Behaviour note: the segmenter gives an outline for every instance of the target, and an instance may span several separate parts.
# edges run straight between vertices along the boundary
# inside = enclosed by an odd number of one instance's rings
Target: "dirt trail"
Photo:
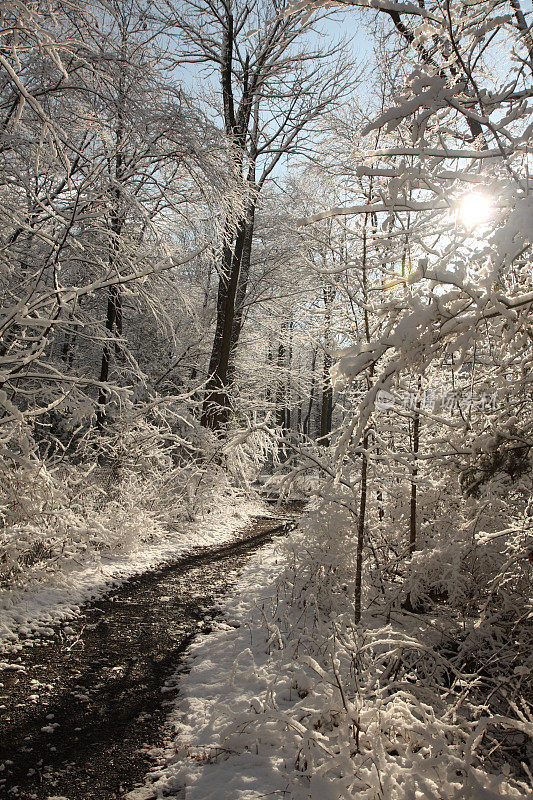
[[[70,800],[110,800],[121,797],[140,782],[153,763],[147,751],[163,743],[165,715],[178,687],[170,681],[189,643],[200,630],[207,631],[223,598],[231,594],[240,571],[252,553],[263,544],[293,526],[292,508],[283,518],[257,520],[238,541],[216,550],[203,551],[162,568],[133,578],[101,600],[86,606],[76,622],[68,621],[72,632],[66,637],[60,627],[51,641],[26,649],[9,659],[11,668],[0,670],[0,799],[46,800],[53,797]]]

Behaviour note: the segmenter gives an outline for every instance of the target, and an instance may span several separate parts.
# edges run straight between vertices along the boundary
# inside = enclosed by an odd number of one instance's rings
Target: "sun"
[[[457,208],[457,219],[464,227],[470,230],[481,224],[488,222],[493,214],[493,206],[491,198],[484,194],[476,192],[472,192],[465,195],[459,200]]]

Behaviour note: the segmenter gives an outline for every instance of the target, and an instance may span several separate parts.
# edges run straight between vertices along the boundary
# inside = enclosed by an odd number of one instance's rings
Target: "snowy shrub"
[[[264,645],[269,654],[269,673],[279,676],[252,700],[249,712],[228,715],[222,744],[230,752],[250,750],[276,762],[288,781],[288,795],[295,800],[317,800],[361,797],[367,800],[505,800],[530,798],[533,784],[528,764],[533,752],[533,718],[528,709],[533,658],[527,644],[529,640],[526,563],[520,556],[528,515],[516,521],[519,532],[473,533],[472,524],[414,554],[402,586],[428,605],[426,613],[407,613],[390,599],[396,597],[397,577],[380,571],[369,550],[366,565],[366,611],[359,625],[354,624],[353,599],[355,548],[354,517],[338,495],[320,503],[304,520],[294,540],[285,546],[286,566],[278,581],[271,610],[263,613]],[[439,615],[432,612],[437,602]]]
[[[152,419],[137,408],[125,410],[104,433],[88,430],[76,442],[76,460],[63,458],[63,450],[46,450],[46,457],[40,457],[37,446],[28,439],[26,456],[18,462],[9,457],[0,460],[0,511],[4,528],[0,536],[0,584],[23,587],[51,572],[67,572],[89,559],[97,559],[104,552],[128,552],[163,536],[165,531],[185,521],[195,521],[224,506],[231,516],[238,512],[238,505],[252,491],[242,469],[251,469],[242,454],[237,454],[238,467],[231,473],[219,462],[220,446],[213,435],[201,427],[186,409]],[[226,459],[235,458],[232,450]]]

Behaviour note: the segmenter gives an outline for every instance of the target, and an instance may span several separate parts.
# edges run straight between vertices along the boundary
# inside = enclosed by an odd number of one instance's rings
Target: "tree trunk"
[[[117,101],[117,125],[115,138],[114,173],[110,167],[110,178],[115,185],[111,192],[112,200],[110,219],[109,267],[110,274],[118,268],[119,239],[124,225],[124,216],[122,206],[122,191],[121,186],[124,176],[124,120],[125,96],[124,77],[122,73],[119,79]],[[99,379],[102,384],[108,382],[111,357],[111,340],[114,335],[121,337],[122,333],[122,298],[120,286],[112,284],[109,288],[105,328],[108,332],[108,337],[103,348]],[[98,404],[96,412],[97,426],[102,431],[105,422],[106,410],[109,394],[107,388],[101,387],[99,391]],[[125,49],[125,42],[123,38],[123,57],[126,58]],[[119,351],[117,341],[115,347],[115,352]]]
[[[242,330],[244,319],[244,312],[250,269],[255,217],[255,203],[251,203],[248,209],[245,225],[243,244],[239,276],[236,295],[234,315],[231,333],[230,352],[230,357],[227,374],[227,382],[228,386],[232,383],[235,371],[235,361],[237,346]]]
[[[288,365],[290,364],[291,352],[291,348],[290,341],[288,348],[285,338],[289,325],[285,320],[281,325],[280,338],[277,357],[276,395],[275,402],[275,421],[276,425],[280,430],[281,435],[285,437],[288,432],[290,424],[290,412],[287,405],[287,401],[289,385],[285,379],[284,373],[289,374]],[[280,443],[278,449],[279,458],[283,461],[286,457],[287,451],[284,444]]]
[[[357,544],[354,597],[354,613],[355,623],[358,624],[361,619],[362,597],[362,574],[363,556],[364,536],[366,512],[367,488],[367,467],[368,463],[367,459],[368,433],[363,436],[363,449],[361,471],[361,481],[359,511],[357,530]]]
[[[329,446],[332,423],[333,391],[331,383],[331,368],[332,364],[331,349],[331,308],[335,295],[335,287],[330,285],[324,285],[323,290],[323,295],[325,312],[324,321],[324,353],[321,408],[320,427],[320,441],[323,446]]]
[[[282,379],[282,372],[285,366],[286,349],[283,337],[286,331],[287,323],[283,321],[281,328],[281,337],[278,348],[277,361],[277,387],[275,405],[276,410],[275,415],[276,426],[285,430],[286,424],[285,389],[286,388]]]
[[[248,214],[239,221],[234,237],[227,229],[223,253],[219,281],[217,301],[217,316],[215,333],[209,367],[201,419],[202,425],[216,431],[222,429],[229,418],[230,402],[228,391],[228,371],[233,340],[235,345],[236,303],[245,246],[251,248],[249,237],[253,235],[253,223],[250,231],[247,226]],[[254,90],[249,84],[249,56],[247,55],[244,67],[242,95],[237,112],[233,87],[233,60],[235,29],[232,15],[227,5],[225,12],[225,24],[220,61],[225,130],[236,146],[235,164],[239,169],[243,168]],[[249,170],[248,181],[254,172]],[[231,238],[233,245],[228,244]]]
[[[109,287],[106,320],[106,328],[109,333],[109,337],[112,336],[119,317],[119,310],[121,307],[121,297],[119,287],[115,286]],[[111,358],[111,343],[108,339],[104,346],[102,356],[99,379],[100,383],[107,383],[109,376],[109,370]],[[101,387],[99,391],[97,412],[96,412],[98,428],[102,429],[105,421],[106,409],[109,393],[106,388]]]
[[[412,555],[416,548],[417,544],[417,485],[416,481],[418,472],[417,462],[416,459],[419,449],[420,413],[419,415],[420,403],[420,398],[418,394],[416,401],[416,408],[413,421],[413,446],[412,451],[415,458],[411,472],[410,518],[409,541],[409,554]],[[419,376],[418,385],[418,392],[420,392],[421,384],[421,380]]]
[[[243,219],[238,227],[233,248],[228,244],[223,245],[223,264],[219,280],[217,303],[217,317],[215,334],[209,367],[209,375],[206,385],[201,424],[214,430],[222,428],[228,418],[230,405],[227,387],[228,368],[231,350],[232,333],[235,317],[235,305],[243,250],[246,232],[246,223]]]
[[[326,352],[324,355],[323,380],[322,400],[321,405],[320,432],[320,438],[321,444],[327,447],[330,443],[330,439],[329,434],[331,433],[332,421],[333,390],[331,384],[330,372],[332,361],[330,354]]]
[[[363,449],[361,471],[361,479],[359,513],[358,519],[354,600],[354,617],[356,625],[360,622],[362,611],[362,575],[364,536],[366,516],[368,459],[367,451],[369,440],[369,431],[364,434],[362,443]],[[362,281],[363,296],[365,301],[364,312],[365,335],[366,341],[370,343],[370,333],[368,307],[367,303],[368,293],[367,270],[367,239],[366,228],[369,216],[365,213],[363,236]],[[367,375],[368,387],[369,388],[374,368],[372,364]]]
[[[310,422],[314,399],[316,379],[315,375],[315,371],[317,355],[317,348],[315,347],[312,354],[311,374],[312,373],[308,407],[306,415],[303,421],[303,433],[309,436],[310,428]]]

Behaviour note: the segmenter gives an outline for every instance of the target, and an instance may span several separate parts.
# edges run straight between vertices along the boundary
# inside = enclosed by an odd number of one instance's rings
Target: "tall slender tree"
[[[205,426],[218,430],[228,421],[230,406],[228,388],[230,361],[239,339],[243,321],[242,311],[246,295],[257,203],[265,183],[289,154],[303,151],[307,148],[324,112],[340,100],[349,88],[352,68],[343,47],[339,46],[327,53],[310,44],[311,24],[300,15],[283,16],[284,7],[271,0],[255,0],[248,2],[225,0],[202,0],[201,4],[187,1],[179,5],[174,24],[183,47],[182,60],[212,67],[218,74],[220,90],[215,108],[233,145],[234,159],[248,193],[246,210],[235,226],[227,224],[218,267],[219,279],[215,331],[209,366],[202,420]]]

